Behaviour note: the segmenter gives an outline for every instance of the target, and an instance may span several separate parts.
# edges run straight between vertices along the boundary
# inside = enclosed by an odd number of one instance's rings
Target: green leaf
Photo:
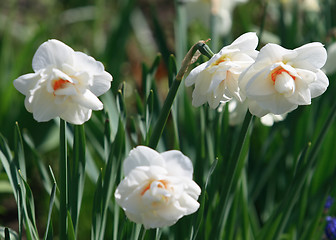
[[[47,222],[46,227],[45,234],[43,239],[46,240],[48,239],[48,236],[51,230],[51,223],[50,225],[51,221],[51,216],[55,199],[56,189],[57,186],[55,181],[51,191],[50,196],[49,208]]]
[[[36,166],[37,166],[40,176],[42,180],[43,185],[45,189],[48,193],[51,192],[52,188],[52,182],[48,174],[47,168],[46,168],[42,159],[33,142],[32,138],[28,133],[27,131],[23,131],[23,132],[22,136],[24,141],[27,145],[32,154],[32,157]]]
[[[19,169],[19,174],[21,179],[20,184],[20,185],[25,187],[23,188],[21,187],[21,197],[22,202],[21,203],[23,207],[25,223],[25,228],[30,234],[32,239],[39,239],[38,234],[35,217],[35,211],[34,200],[32,192],[28,184],[25,180],[21,173]]]
[[[74,136],[73,153],[73,157],[72,161],[70,182],[68,195],[69,197],[69,209],[72,217],[72,221],[74,224],[73,228],[75,232],[77,231],[78,219],[80,211],[83,194],[84,185],[85,179],[86,152],[86,146],[84,125],[74,125]]]
[[[91,235],[91,239],[94,240],[98,240],[99,238],[100,231],[102,222],[102,203],[101,205],[103,193],[102,192],[102,182],[103,174],[101,170],[101,173],[98,178],[96,184],[96,189],[94,195],[93,205],[92,214]]]
[[[5,228],[5,240],[10,240],[10,236],[8,228]]]
[[[220,211],[220,221],[216,229],[215,233],[219,234],[218,238],[221,238],[224,230],[226,214],[225,214],[228,208],[227,203],[230,196],[231,188],[236,187],[237,181],[241,173],[245,163],[248,147],[249,141],[248,139],[251,132],[250,131],[252,124],[253,117],[249,111],[247,111],[245,117],[244,121],[242,126],[233,152],[225,175],[226,177],[226,182],[224,182],[220,195],[222,211]]]
[[[74,226],[72,221],[71,216],[69,211],[67,211],[67,222],[68,220],[67,228],[68,226],[67,231],[67,240],[76,240],[76,237],[75,232],[73,226]]]
[[[96,189],[94,197],[94,207],[92,215],[92,227],[91,238],[95,240],[103,240],[105,235],[107,212],[110,200],[117,176],[117,171],[119,168],[121,160],[121,157],[123,157],[125,149],[125,130],[120,118],[119,122],[117,134],[113,143],[107,164],[104,169],[99,176],[96,186]]]
[[[192,231],[190,238],[191,239],[195,240],[200,229],[201,225],[203,222],[205,208],[206,202],[206,197],[207,193],[206,191],[210,178],[212,175],[217,165],[218,161],[217,157],[213,162],[209,170],[200,198],[200,208],[198,211],[197,217],[193,224]]]
[[[8,240],[6,239],[15,240],[19,240],[19,236],[18,235],[15,231],[11,229],[6,227],[0,226],[0,239],[3,239]]]
[[[69,184],[68,179],[68,166],[67,151],[66,128],[66,122],[62,119],[60,119],[60,147],[59,170],[59,180],[60,200],[59,219],[59,223],[60,239],[66,239],[67,237],[67,219],[68,193],[68,188]]]
[[[17,122],[15,124],[15,135],[14,133],[15,141],[15,146],[14,150],[15,154],[14,157],[14,161],[16,164],[21,173],[25,180],[26,178],[27,180],[26,169],[24,153],[23,143],[19,126]]]

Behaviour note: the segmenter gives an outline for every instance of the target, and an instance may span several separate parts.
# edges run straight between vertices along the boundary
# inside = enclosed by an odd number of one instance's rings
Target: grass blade
[[[84,125],[74,125],[74,137],[73,152],[73,156],[71,174],[71,179],[69,187],[69,209],[71,214],[73,226],[75,233],[76,233],[78,223],[78,219],[80,211],[84,185],[85,179],[86,150],[85,135]]]
[[[50,199],[49,208],[48,214],[46,227],[45,234],[43,239],[46,240],[48,239],[48,235],[50,231],[51,216],[54,203],[55,199],[56,189],[56,182],[54,182],[50,195]]]
[[[66,123],[64,120],[60,119],[60,148],[59,171],[59,182],[60,198],[59,221],[60,240],[61,239],[67,239],[67,217],[68,195],[68,173],[67,152],[66,129]]]

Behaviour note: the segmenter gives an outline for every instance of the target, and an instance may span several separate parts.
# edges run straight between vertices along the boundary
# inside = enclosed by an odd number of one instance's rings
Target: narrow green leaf
[[[117,95],[116,101],[117,107],[119,114],[119,116],[123,119],[127,118],[126,117],[126,110],[124,90],[125,85],[123,82],[122,88],[118,90]]]
[[[10,240],[10,237],[8,228],[5,228],[5,240]]]
[[[291,184],[282,202],[279,206],[277,210],[268,221],[263,230],[258,237],[262,237],[259,239],[266,239],[271,236],[274,239],[279,239],[282,232],[289,217],[291,210],[294,206],[308,174],[311,170],[314,165],[315,165],[317,154],[328,131],[335,119],[336,115],[336,103],[332,109],[327,120],[322,129],[312,149],[308,154],[306,161],[304,161],[306,156],[307,150],[303,151],[298,162],[299,164]],[[272,220],[276,218],[276,222]]]
[[[144,115],[144,106],[141,98],[138,91],[136,90],[134,90],[135,100],[136,105],[137,109],[137,113],[140,115]]]
[[[6,239],[15,240],[19,240],[19,237],[17,233],[13,230],[7,227],[0,226],[0,239]]]
[[[244,165],[246,158],[242,152],[244,152],[244,148],[246,150],[248,143],[246,140],[249,133],[250,128],[252,124],[253,117],[249,111],[247,111],[245,117],[244,121],[242,126],[232,155],[230,159],[229,165],[227,169],[226,176],[227,181],[223,185],[221,192],[221,197],[222,205],[221,203],[222,210],[220,214],[220,222],[217,226],[215,233],[219,234],[218,238],[221,238],[224,229],[226,212],[227,210],[227,205],[228,199],[230,195],[231,189],[235,185],[238,178]]]
[[[111,91],[109,91],[107,92],[101,96],[101,98],[104,104],[104,110],[107,112],[110,125],[111,135],[111,140],[114,140],[114,138],[116,134],[118,129],[118,125],[119,117],[117,113],[118,112],[116,102],[114,97]],[[97,174],[98,176],[98,172],[97,170]]]
[[[31,153],[32,153],[34,162],[38,169],[44,187],[47,192],[50,192],[52,188],[52,182],[49,177],[48,172],[43,162],[39,153],[38,153],[31,137],[28,133],[27,131],[23,131],[22,136],[24,141],[27,145],[28,146]]]
[[[162,58],[162,57],[161,53],[158,53],[153,62],[149,70],[149,72],[151,75],[155,74],[159,66],[160,62]]]
[[[150,90],[150,92],[146,101],[146,106],[145,118],[146,130],[146,143],[148,143],[150,134],[151,132],[151,125],[153,113],[154,95],[153,90]]]
[[[28,184],[25,180],[21,173],[19,169],[19,174],[21,178],[21,182],[19,183],[24,186],[24,190],[23,188],[21,188],[22,192],[22,202],[24,213],[25,224],[26,224],[25,228],[30,232],[32,239],[39,239],[38,232],[36,224],[35,215],[35,211],[34,200],[32,192]]]
[[[52,224],[49,226],[49,230],[47,235],[46,240],[53,240],[53,229]]]
[[[48,235],[50,231],[50,227],[51,217],[52,212],[55,198],[56,190],[56,183],[55,181],[51,191],[50,196],[49,209],[48,214],[46,227],[45,234],[43,239],[46,240],[48,239]]]
[[[19,126],[17,122],[15,124],[15,136],[14,134],[15,140],[15,146],[14,150],[15,154],[14,157],[14,161],[17,165],[17,168],[20,169],[21,173],[25,180],[26,179],[27,179],[26,171],[26,167],[24,153],[23,143]]]
[[[17,169],[14,162],[10,159],[7,158],[6,155],[10,157],[12,157],[11,156],[7,154],[5,155],[1,149],[0,154],[0,158],[2,165],[5,170],[12,187],[15,199],[18,201],[17,188],[18,190],[18,182]],[[3,138],[0,139],[3,140]],[[0,136],[1,138],[1,134]],[[4,141],[3,143],[5,143]],[[7,147],[7,144],[6,145]]]
[[[69,209],[72,217],[73,227],[76,234],[77,231],[78,219],[80,211],[83,193],[85,179],[86,151],[86,146],[84,125],[74,125],[74,138],[73,153],[71,178],[69,188],[69,194],[68,192],[69,200]]]
[[[174,56],[175,55],[170,55],[169,59],[168,70],[168,80],[169,86],[170,88],[175,78],[177,73],[176,60]]]
[[[117,173],[118,166],[120,165],[120,161],[125,147],[125,130],[120,118],[118,130],[107,164],[104,170],[104,174],[102,186],[102,193],[101,204],[102,208],[101,217],[101,225],[99,233],[99,240],[103,240],[104,239],[106,223],[107,211],[110,200],[112,193],[113,188],[115,184]]]
[[[61,239],[66,239],[67,237],[67,217],[68,195],[68,168],[67,151],[66,128],[66,122],[62,119],[60,119],[60,148],[59,171],[59,182],[60,198],[59,221],[60,240]]]
[[[102,222],[102,203],[101,205],[103,193],[102,192],[102,185],[103,171],[101,171],[96,183],[96,189],[94,195],[93,205],[92,214],[91,235],[91,239],[94,240],[98,240],[99,238],[100,231]]]
[[[24,216],[23,209],[22,196],[21,187],[19,184],[17,187],[17,199],[18,213],[18,217],[19,233],[19,239],[23,238],[22,237],[23,229],[23,218]]]
[[[209,170],[200,198],[200,208],[198,211],[196,221],[194,221],[190,238],[191,239],[195,240],[197,236],[201,226],[203,222],[204,214],[205,209],[207,192],[206,191],[210,178],[212,175],[217,165],[218,161],[217,157],[213,162]]]
[[[71,216],[69,211],[67,211],[67,228],[68,226],[67,231],[67,240],[76,240],[76,237],[75,232],[73,226],[74,226],[72,221]]]

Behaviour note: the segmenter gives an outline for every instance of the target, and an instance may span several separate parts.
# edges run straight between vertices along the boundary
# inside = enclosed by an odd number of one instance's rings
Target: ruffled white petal
[[[68,122],[73,124],[80,125],[89,120],[91,116],[92,112],[92,110],[84,107],[79,106],[79,105],[72,102],[67,102],[66,106],[63,106],[62,111],[59,115],[59,117]]]
[[[93,78],[92,83],[93,81],[92,86],[89,86],[89,90],[94,94],[97,96],[99,96],[103,94],[109,90],[111,86],[112,76],[107,72],[105,71],[101,73],[94,75]]]
[[[258,105],[257,101],[255,101],[249,100],[248,103],[248,107],[251,114],[256,116],[258,117],[262,117],[269,113],[269,111],[263,108]]]
[[[291,102],[286,98],[279,94],[272,94],[274,95],[265,96],[261,96],[257,98],[256,97],[256,102],[261,108],[266,110],[268,114],[269,113],[278,114],[283,114],[291,111],[297,108],[299,106],[296,104]]]
[[[166,158],[166,169],[168,170],[168,174],[172,176],[177,176],[186,177],[190,179],[192,179],[193,170],[193,166],[191,160],[180,152],[181,151],[172,150],[161,153],[161,155],[165,160]]]
[[[311,104],[311,94],[309,89],[306,83],[301,79],[297,78],[295,81],[296,86],[296,90],[292,96],[288,98],[288,101],[298,105],[307,105]]]
[[[144,146],[139,146],[131,150],[131,151],[129,155],[125,160],[123,164],[123,170],[126,177],[130,172],[130,171],[139,166],[149,166],[153,165],[158,166],[164,166],[164,160],[160,154],[154,150],[148,147]]]
[[[60,69],[64,63],[71,65],[73,64],[73,57],[74,53],[73,49],[58,40],[52,39],[53,40],[49,40],[41,45],[37,50],[33,58],[33,61],[32,66],[34,71],[36,72],[42,69],[46,68],[50,66],[53,66]]]
[[[58,105],[54,103],[54,97],[47,92],[44,88],[40,88],[35,91],[34,90],[34,94],[30,96],[28,102],[31,103],[29,107],[26,107],[32,110],[34,119],[38,121],[39,122],[45,122],[57,117],[59,115],[62,108]]]
[[[195,87],[195,88],[192,94],[192,104],[194,107],[198,107],[202,105],[207,102],[207,95],[202,92],[200,88]]]
[[[20,92],[25,95],[27,95],[30,90],[36,87],[37,84],[41,77],[39,72],[35,73],[32,73],[23,75],[16,79],[15,79],[13,83],[15,88]]]
[[[185,84],[188,88],[189,87],[194,84],[195,84],[196,79],[197,79],[199,74],[206,68],[207,64],[207,62],[203,63],[192,70],[189,74],[185,80]]]
[[[329,84],[329,81],[326,75],[320,70],[318,70],[316,74],[316,81],[312,82],[314,83],[309,84],[309,88],[311,93],[311,97],[314,98],[319,96],[325,92]]]
[[[275,93],[273,82],[269,75],[270,71],[268,67],[265,67],[265,68],[257,72],[252,70],[251,74],[248,74],[244,75],[240,82],[242,88],[244,88],[244,92],[249,99],[251,96],[267,96]],[[246,83],[245,87],[244,83]]]
[[[302,46],[293,50],[299,54],[296,58],[292,60],[292,63],[295,67],[300,68],[307,68],[308,66],[308,70],[315,69],[319,69],[323,67],[326,62],[327,58],[327,52],[326,50],[321,43],[317,42],[313,42],[315,43],[309,43]],[[301,66],[306,66],[304,67]]]
[[[76,103],[77,103],[83,107],[94,110],[99,110],[103,109],[103,104],[90,90],[86,89],[85,89],[84,93],[80,94],[75,95],[77,96],[72,97],[72,100]]]
[[[256,62],[258,62],[267,63],[265,62],[271,63],[282,62],[284,58],[284,56],[290,57],[291,56],[295,56],[296,54],[293,50],[289,50],[282,47],[276,44],[269,43],[264,46],[264,47],[260,49],[260,51],[256,60]]]
[[[258,38],[255,32],[249,32],[244,34],[239,37],[229,46],[226,48],[237,48],[241,50],[239,51],[254,51],[256,48],[258,44]]]

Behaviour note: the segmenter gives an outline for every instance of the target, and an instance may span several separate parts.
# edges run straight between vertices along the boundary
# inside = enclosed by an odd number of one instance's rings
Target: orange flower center
[[[230,60],[228,56],[226,55],[224,55],[222,56],[213,63],[212,65],[218,65],[223,62]]]
[[[158,184],[158,188],[162,188],[167,189],[168,187],[168,182],[165,180],[157,180],[159,181],[155,181],[160,183],[162,184]],[[151,183],[152,185],[153,181],[150,181],[145,187],[142,191],[141,194],[142,197],[151,187]]]
[[[276,79],[278,75],[284,73],[282,72],[286,72],[294,81],[296,78],[296,77],[292,75],[286,70],[282,68],[280,68],[275,70],[274,70],[272,74],[271,72],[271,78],[273,82],[273,86],[275,83]]]
[[[63,79],[59,79],[55,81],[53,85],[54,92],[55,91],[59,89],[65,88],[66,87],[66,83],[69,83],[69,81]]]

